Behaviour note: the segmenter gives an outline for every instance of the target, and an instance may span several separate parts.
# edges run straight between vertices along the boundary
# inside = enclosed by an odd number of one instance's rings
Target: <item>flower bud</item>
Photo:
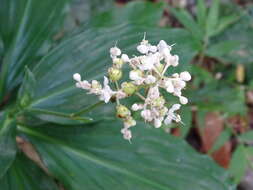
[[[115,67],[116,68],[120,69],[120,67],[121,69],[124,63],[123,60],[119,58],[115,58],[114,60],[113,58],[113,63]]]
[[[186,97],[182,96],[180,96],[179,99],[180,103],[183,104],[187,104],[188,103],[188,99]]]
[[[122,54],[121,58],[123,62],[129,62],[130,60],[128,56],[129,55],[123,54]]]
[[[108,69],[108,72],[110,80],[116,82],[114,81],[118,81],[122,76],[122,71],[121,70],[117,68],[112,67]]]
[[[128,95],[132,95],[137,89],[137,88],[133,83],[129,82],[123,82],[121,85],[123,92],[124,92]]]
[[[111,57],[115,57],[120,55],[121,54],[121,50],[120,49],[116,47],[112,47],[111,49],[110,47],[110,51]]]
[[[118,105],[116,108],[116,113],[117,111],[116,115],[117,113],[117,117],[122,118],[126,118],[131,115],[131,113],[129,109],[125,106],[121,105]]]
[[[185,71],[186,72],[181,72],[180,74],[180,78],[185,81],[190,81],[191,79],[191,74],[190,76],[189,72]]]
[[[79,73],[75,73],[73,76],[73,79],[76,81],[81,81],[81,77]]]

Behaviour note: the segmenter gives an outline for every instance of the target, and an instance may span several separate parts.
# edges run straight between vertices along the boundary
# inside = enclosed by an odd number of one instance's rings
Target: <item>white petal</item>
[[[147,54],[149,50],[148,46],[144,45],[138,45],[137,48],[138,51],[143,54]]]
[[[133,104],[131,108],[133,111],[137,111],[141,109],[143,109],[143,105],[141,104],[135,104],[137,103]]]
[[[128,56],[129,55],[123,54],[122,54],[121,58],[123,61],[124,62],[129,62],[130,60]]]
[[[168,125],[172,123],[172,119],[171,115],[168,115],[164,121],[165,124]]]
[[[85,80],[81,82],[80,81],[81,88],[88,90],[91,88],[91,84],[86,80]]]
[[[110,47],[110,53],[112,57],[115,57],[120,55],[121,54],[121,50],[120,49],[116,47],[112,47],[111,49]]]
[[[151,84],[156,82],[156,78],[154,76],[150,75],[149,74],[145,80],[146,85],[147,84]]]
[[[150,51],[154,53],[157,51],[157,47],[155,46],[150,46],[149,48],[149,52]]]
[[[171,80],[166,80],[165,83],[165,87],[167,91],[167,92],[172,93],[174,92],[174,87]]]
[[[161,127],[162,123],[160,119],[156,119],[155,118],[154,123],[155,128],[157,128]]]
[[[143,78],[140,76],[138,71],[132,70],[131,72],[130,70],[129,77],[131,80],[139,80]]]
[[[189,72],[185,71],[180,73],[180,78],[185,81],[190,81],[191,80],[191,76]]]
[[[183,104],[187,104],[188,103],[188,99],[186,97],[182,96],[180,96],[179,99],[180,103]]]
[[[79,82],[80,80],[81,82],[81,77],[79,73],[76,73],[73,75],[73,79]]]

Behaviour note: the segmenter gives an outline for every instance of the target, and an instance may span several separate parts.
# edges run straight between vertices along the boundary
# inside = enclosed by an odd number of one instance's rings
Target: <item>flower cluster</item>
[[[141,116],[145,121],[153,124],[157,128],[161,127],[163,123],[167,125],[173,122],[181,122],[181,118],[179,114],[175,113],[180,109],[181,104],[188,104],[188,99],[182,95],[182,91],[186,86],[186,82],[191,80],[191,75],[186,71],[179,73],[175,73],[170,76],[166,76],[166,72],[169,67],[176,67],[179,63],[179,56],[170,54],[173,45],[169,45],[162,39],[156,46],[149,43],[144,36],[144,38],[137,47],[137,49],[140,54],[139,56],[135,56],[131,58],[126,54],[122,54],[121,50],[117,46],[110,48],[110,55],[112,59],[112,65],[108,70],[108,79],[105,75],[104,78],[103,85],[96,80],[89,81],[85,80],[81,80],[81,76],[77,73],[72,76],[76,82],[76,87],[81,88],[88,91],[88,93],[98,95],[100,100],[106,103],[113,99],[116,100],[117,105],[116,108],[117,116],[123,120],[124,126],[121,132],[123,135],[124,139],[130,140],[132,136],[130,128],[136,125],[136,122],[132,116],[130,109],[120,103],[120,99],[135,95],[140,98],[140,102],[134,103],[131,107],[131,111],[140,111]],[[180,103],[175,104],[170,107],[167,101],[162,95],[160,91],[162,88],[164,91],[178,97]],[[128,65],[131,69],[129,73],[129,81],[120,81],[123,74],[123,65]],[[108,83],[114,83],[116,88],[112,88]]]

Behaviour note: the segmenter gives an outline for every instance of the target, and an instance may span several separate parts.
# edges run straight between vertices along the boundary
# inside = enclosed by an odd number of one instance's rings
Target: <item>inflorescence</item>
[[[121,118],[124,122],[124,126],[121,132],[123,135],[124,139],[130,140],[132,138],[132,134],[130,128],[136,125],[136,122],[132,116],[131,111],[140,111],[141,116],[145,121],[153,124],[157,128],[161,127],[163,123],[167,125],[173,122],[181,122],[181,117],[176,112],[180,109],[181,105],[177,103],[168,108],[168,103],[160,93],[160,89],[163,89],[169,93],[179,98],[179,102],[182,104],[188,104],[188,99],[182,95],[182,91],[186,86],[186,81],[191,81],[191,75],[186,71],[179,73],[175,73],[170,76],[166,76],[166,71],[170,66],[175,67],[179,65],[179,56],[170,54],[173,45],[169,45],[163,40],[160,41],[157,46],[152,45],[144,38],[137,47],[138,52],[142,55],[130,57],[126,54],[123,54],[119,48],[115,46],[110,49],[110,55],[112,59],[112,66],[108,70],[108,77],[104,76],[103,86],[98,80],[93,80],[90,82],[86,80],[82,80],[80,74],[76,73],[72,76],[76,82],[76,87],[89,91],[88,94],[94,94],[98,96],[100,100],[107,103],[111,100],[116,100],[117,103],[116,108],[117,117]],[[130,109],[120,103],[120,100],[134,95],[138,96],[140,98],[140,102],[133,104]],[[131,69],[129,73],[129,81],[120,81],[123,74],[123,65],[128,65]],[[116,84],[114,89],[108,84],[112,83]]]

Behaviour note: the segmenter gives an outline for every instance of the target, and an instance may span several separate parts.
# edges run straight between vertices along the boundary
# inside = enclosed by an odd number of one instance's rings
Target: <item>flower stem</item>
[[[145,101],[145,97],[138,92],[134,93],[140,98]]]

